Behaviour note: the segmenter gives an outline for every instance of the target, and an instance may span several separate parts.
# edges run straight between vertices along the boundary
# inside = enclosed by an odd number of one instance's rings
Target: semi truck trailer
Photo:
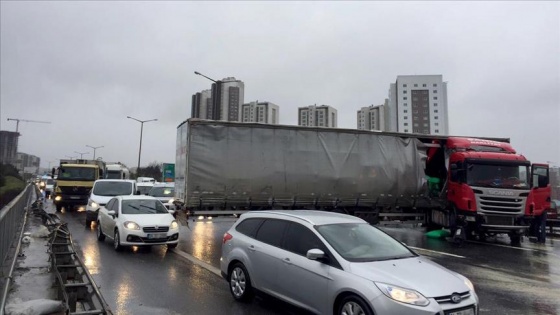
[[[507,138],[477,138],[382,132],[346,129],[278,125],[188,119],[177,127],[177,136],[175,182],[176,200],[187,211],[215,210],[312,209],[343,212],[360,217],[375,225],[384,217],[420,218],[428,228],[450,228],[453,233],[459,229],[468,238],[484,238],[490,235],[507,233],[513,242],[519,242],[523,235],[536,234],[550,206],[550,186],[548,182],[548,166],[544,164],[533,164],[511,146]]]

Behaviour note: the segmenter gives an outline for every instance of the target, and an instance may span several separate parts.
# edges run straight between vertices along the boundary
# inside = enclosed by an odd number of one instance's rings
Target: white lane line
[[[221,277],[221,271],[217,268],[193,256],[187,253],[182,251],[175,248],[172,252],[186,259],[199,266],[208,270],[216,275]]]
[[[466,258],[465,256],[457,255],[449,253],[437,251],[421,248],[409,246],[407,247],[417,250],[433,253],[450,256],[452,257],[461,258]]]
[[[506,245],[496,244],[483,242],[475,241],[466,241],[469,243],[473,243],[487,245],[500,247],[514,249],[529,251],[542,251],[542,250],[527,248],[517,247]]]

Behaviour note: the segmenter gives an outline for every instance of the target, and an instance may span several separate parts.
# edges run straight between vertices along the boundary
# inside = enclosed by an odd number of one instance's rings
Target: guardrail
[[[17,239],[17,233],[21,227],[24,220],[24,215],[26,208],[29,203],[28,200],[32,192],[36,191],[36,186],[33,184],[29,184],[22,192],[7,205],[0,210],[0,263],[3,263],[6,259],[14,243]],[[2,274],[2,270],[0,268],[0,274]]]
[[[41,207],[40,214],[47,225],[52,228],[49,244],[49,252],[52,269],[55,275],[58,295],[58,299],[62,301],[66,308],[66,314],[113,314],[98,288],[91,275],[74,249],[74,244],[66,223],[60,223],[56,214],[48,214]]]

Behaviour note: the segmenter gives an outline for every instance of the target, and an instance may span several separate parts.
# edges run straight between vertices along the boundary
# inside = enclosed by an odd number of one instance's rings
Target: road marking
[[[457,255],[449,253],[437,251],[421,248],[409,246],[407,247],[417,250],[429,252],[438,254],[445,255],[458,258],[466,258],[465,256]]]
[[[473,241],[468,241],[466,242],[473,243],[487,245],[501,247],[513,249],[523,250],[528,251],[544,251],[542,250],[527,248],[517,247],[506,245],[489,243],[485,242]]]
[[[193,256],[183,251],[179,250],[176,248],[172,250],[172,252],[184,258],[201,267],[206,269],[211,272],[221,277],[221,271],[217,268]]]

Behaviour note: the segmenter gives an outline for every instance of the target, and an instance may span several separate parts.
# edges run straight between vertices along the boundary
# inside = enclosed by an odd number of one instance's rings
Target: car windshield
[[[154,187],[149,191],[149,195],[151,196],[158,197],[168,197],[170,198],[174,196],[174,188],[172,187]]]
[[[407,258],[417,256],[399,242],[380,230],[366,223],[352,224],[334,224],[318,226],[317,230],[336,251],[345,259],[352,262],[364,262],[386,260]]]
[[[479,187],[507,188],[512,189],[529,189],[529,175],[528,166],[524,165],[490,165],[480,164],[476,164],[468,164],[467,169],[467,184],[471,186]]]
[[[88,167],[62,167],[59,171],[58,179],[63,180],[85,180],[92,181],[96,179],[96,168]]]
[[[159,200],[155,199],[136,199],[132,200],[122,200],[122,214],[155,214],[168,213],[167,209]]]
[[[93,190],[93,195],[104,196],[131,195],[133,193],[132,188],[133,184],[129,182],[107,181],[100,181],[95,183]]]
[[[137,187],[137,191],[138,190],[140,194],[144,195],[148,193],[149,193],[149,192],[152,188],[152,186],[144,186],[138,185]]]

